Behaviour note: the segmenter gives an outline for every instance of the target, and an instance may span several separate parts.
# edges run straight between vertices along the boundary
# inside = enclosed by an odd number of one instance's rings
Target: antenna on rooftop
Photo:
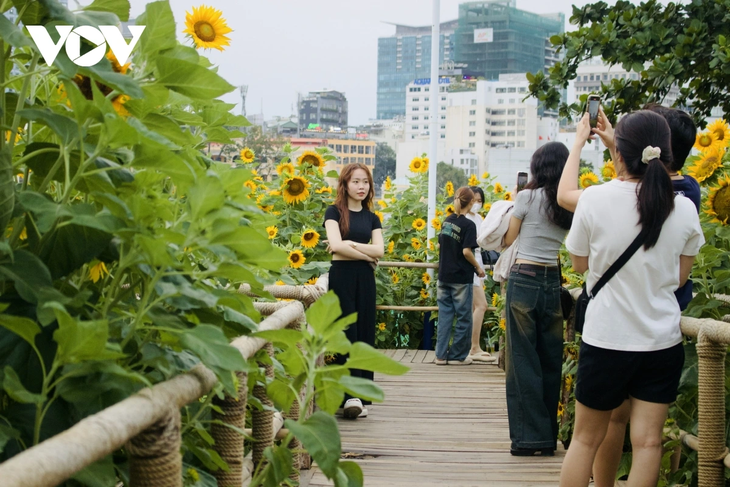
[[[241,113],[245,118],[246,114],[246,98],[248,90],[248,85],[242,85],[239,87],[239,91],[241,96],[242,101],[241,108]]]

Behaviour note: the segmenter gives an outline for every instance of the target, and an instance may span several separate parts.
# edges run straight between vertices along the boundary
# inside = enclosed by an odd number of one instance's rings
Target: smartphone
[[[589,95],[587,101],[587,110],[589,114],[589,120],[591,128],[595,128],[597,125],[598,116],[601,99],[599,95]]]
[[[522,190],[525,186],[527,184],[528,178],[528,174],[525,172],[518,172],[517,179],[517,190],[518,192]]]

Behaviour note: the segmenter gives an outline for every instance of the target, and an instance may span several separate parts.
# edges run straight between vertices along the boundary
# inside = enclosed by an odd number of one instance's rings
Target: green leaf
[[[346,478],[346,482],[341,485],[336,484],[336,487],[363,487],[364,483],[364,476],[361,467],[356,463],[352,461],[339,462],[339,470]]]
[[[34,44],[29,37],[25,36],[17,26],[6,17],[3,14],[1,19],[0,17],[0,35],[6,43],[14,47],[19,48],[28,46],[36,49]]]
[[[16,291],[26,301],[33,304],[37,303],[39,291],[47,287],[52,287],[53,284],[49,270],[37,256],[23,249],[14,251],[13,262],[0,265],[0,274],[9,280],[14,282]]]
[[[333,291],[329,292],[313,303],[306,312],[307,321],[313,328],[317,334],[321,335],[325,333],[328,326],[337,320],[342,314],[338,298]]]
[[[63,364],[71,364],[89,360],[101,360],[108,356],[105,352],[108,335],[108,320],[80,321],[75,319],[63,311],[58,309],[54,310],[59,326],[52,336],[58,344],[56,359]]]
[[[235,348],[229,345],[228,341],[221,329],[211,325],[199,325],[194,328],[184,333],[180,337],[180,345],[194,352],[201,360],[206,365],[229,371],[237,371],[246,370],[247,364],[240,352]]]
[[[300,423],[289,419],[285,420],[285,426],[302,444],[305,449],[312,457],[322,471],[328,478],[332,478],[336,475],[338,462],[341,455],[341,441],[335,418],[321,411],[317,411],[305,421]]]
[[[149,139],[145,139],[141,144],[135,146],[135,154],[132,164],[133,167],[142,168],[147,168],[153,170],[158,170],[167,175],[172,177],[178,183],[191,183],[194,181],[196,172],[184,159],[172,152],[166,147]]]
[[[269,463],[265,483],[265,485],[274,486],[278,486],[289,476],[292,471],[293,464],[292,453],[290,449],[277,445],[265,449],[264,454]]]
[[[68,144],[76,137],[83,138],[84,134],[80,127],[74,119],[53,112],[49,109],[25,109],[18,112],[21,116],[29,120],[38,122],[48,127],[60,137],[64,144]]]
[[[216,73],[198,64],[169,57],[161,56],[156,59],[157,70],[159,74],[157,81],[170,89],[189,97],[193,99],[208,100],[233,91],[235,87],[231,85]]]
[[[23,317],[4,314],[0,314],[0,326],[5,328],[18,335],[33,346],[35,345],[35,336],[42,332],[40,326],[34,321]]]
[[[45,395],[32,393],[30,392],[24,387],[15,371],[8,365],[3,370],[3,388],[12,399],[23,404],[43,404],[47,399]]]
[[[191,217],[192,221],[197,221],[201,219],[210,212],[223,206],[225,199],[225,194],[220,180],[216,177],[207,176],[199,179],[196,184],[192,186],[188,192],[188,200],[191,206]]]
[[[279,361],[284,367],[287,374],[294,376],[298,376],[307,370],[307,363],[301,350],[298,347],[294,346],[288,348],[276,356]]]
[[[266,389],[267,395],[278,409],[284,411],[289,411],[296,397],[293,391],[289,387],[288,383],[278,378],[267,385]]]
[[[382,390],[374,381],[358,377],[347,375],[343,375],[339,380],[340,385],[344,388],[346,392],[355,397],[366,400],[377,402],[382,402],[384,399],[384,394]]]
[[[303,340],[303,333],[300,331],[289,329],[282,329],[280,330],[269,330],[256,332],[251,336],[262,338],[275,344],[283,344],[289,347],[296,347],[297,344]]]
[[[177,37],[174,17],[170,5],[168,1],[149,2],[145,6],[145,11],[141,16],[137,18],[137,25],[146,25],[146,29],[140,39],[138,47],[143,54],[148,55],[163,50],[172,48],[177,45]]]
[[[356,342],[351,347],[348,360],[344,365],[351,369],[359,369],[392,375],[402,375],[409,371],[409,367],[397,362],[363,342]]]
[[[128,0],[94,0],[91,4],[83,8],[83,10],[90,11],[94,11],[109,12],[115,14],[122,22],[126,22],[129,20],[130,4]]]
[[[10,440],[15,439],[17,440],[21,438],[21,435],[19,431],[11,427],[7,426],[3,424],[0,424],[0,454],[2,454],[6,445]]]
[[[11,155],[7,145],[0,152],[0,232],[4,233],[7,226],[13,214],[15,207],[15,188]]]

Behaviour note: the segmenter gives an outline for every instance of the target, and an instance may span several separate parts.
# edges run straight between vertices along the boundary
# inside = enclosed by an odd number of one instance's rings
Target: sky
[[[345,92],[348,100],[350,125],[361,125],[376,116],[377,61],[377,38],[393,35],[396,28],[383,22],[411,25],[430,25],[432,20],[432,2],[428,0],[370,0],[357,2],[349,0],[204,0],[205,4],[220,9],[232,29],[230,46],[223,51],[202,51],[219,69],[220,74],[232,85],[249,85],[246,107],[248,115],[263,113],[267,120],[277,115],[289,116],[296,107],[297,92],[304,94],[325,88]],[[572,11],[570,0],[517,0],[517,8],[538,13],[564,12],[567,21]],[[188,0],[170,0],[179,33],[185,29],[185,12],[204,3]],[[457,19],[459,0],[441,0],[440,16],[442,21]],[[143,0],[131,0],[133,18],[142,13],[147,2]],[[237,90],[223,97],[226,102],[240,103],[240,96]],[[193,42],[181,36],[181,42]],[[577,5],[589,3],[579,0]],[[240,106],[233,111],[240,114]]]

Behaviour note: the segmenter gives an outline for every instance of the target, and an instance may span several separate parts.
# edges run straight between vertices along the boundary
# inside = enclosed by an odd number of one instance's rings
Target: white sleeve
[[[589,212],[588,203],[584,197],[585,193],[582,194],[577,205],[569,232],[565,244],[568,251],[575,256],[586,257],[589,255],[590,243],[590,231],[586,220],[586,216]]]
[[[699,252],[700,249],[705,242],[704,234],[700,225],[699,217],[693,212],[688,238],[682,251],[682,255],[691,256],[696,256]]]

